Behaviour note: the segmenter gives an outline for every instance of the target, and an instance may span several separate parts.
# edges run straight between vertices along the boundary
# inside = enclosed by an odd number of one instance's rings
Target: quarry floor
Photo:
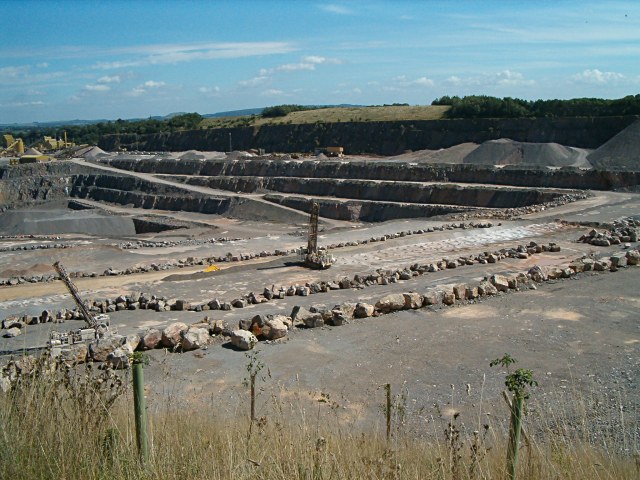
[[[478,420],[505,409],[500,398],[505,373],[488,367],[489,361],[507,352],[519,360],[518,366],[533,369],[545,396],[568,390],[607,392],[626,401],[631,415],[638,415],[640,368],[640,295],[640,270],[636,267],[613,273],[584,273],[573,279],[544,284],[536,290],[513,293],[446,308],[409,311],[351,322],[346,326],[293,330],[286,340],[256,347],[271,376],[263,385],[259,414],[275,395],[300,414],[333,408],[337,422],[368,422],[380,417],[379,408],[385,397],[379,385],[391,383],[396,393],[406,387],[408,408],[417,415],[433,415],[434,402],[446,411],[461,410]],[[325,304],[329,307],[345,301],[373,302],[391,292],[422,291],[428,287],[476,281],[489,274],[527,270],[534,265],[562,265],[586,253],[611,254],[622,246],[603,248],[574,242],[590,228],[560,222],[605,222],[640,213],[640,194],[597,192],[588,199],[510,221],[497,221],[488,229],[447,230],[334,250],[338,262],[327,271],[310,271],[296,264],[295,256],[261,258],[243,262],[218,264],[222,270],[204,275],[202,266],[133,275],[76,279],[76,284],[85,298],[112,298],[121,294],[146,293],[200,302],[217,298],[228,301],[250,291],[261,293],[264,287],[293,285],[394,268],[535,242],[560,244],[561,252],[537,254],[525,260],[508,259],[494,264],[468,266],[429,274],[395,284],[290,298],[226,312],[170,312],[124,311],[110,315],[119,333],[132,333],[151,326],[158,328],[178,320],[196,324],[206,315],[233,323],[260,313],[290,314],[295,305]],[[303,222],[289,224],[252,222],[198,214],[150,212],[196,223],[197,227],[150,235],[65,234],[51,239],[1,238],[0,248],[50,242],[72,246],[64,249],[4,251],[0,257],[0,277],[52,273],[51,264],[60,259],[68,270],[100,273],[108,268],[120,269],[179,259],[295,248],[305,244],[306,226]],[[193,403],[231,414],[248,406],[245,386],[247,357],[218,340],[205,350],[180,354],[150,351],[151,363],[145,371],[151,408],[160,408],[167,399],[176,404]],[[12,314],[38,315],[42,310],[74,307],[62,283],[56,282],[0,287],[0,319]],[[346,242],[449,223],[448,219],[411,219],[372,224],[331,221],[324,223],[319,244]],[[44,345],[50,329],[75,329],[83,323],[71,321],[61,325],[34,325],[16,339],[0,339],[0,354],[5,358],[20,351]],[[242,238],[234,241],[124,250],[115,244],[126,241],[207,239],[214,237]],[[56,205],[20,212],[26,221],[53,222],[77,215]],[[322,395],[330,395],[331,402],[317,402]],[[107,207],[115,212],[127,207]]]

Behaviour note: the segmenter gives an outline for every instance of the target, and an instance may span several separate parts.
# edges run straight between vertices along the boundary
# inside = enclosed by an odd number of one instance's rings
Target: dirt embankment
[[[508,119],[463,119],[420,121],[360,122],[345,122],[326,124],[271,125],[267,126],[200,130],[146,135],[115,135],[105,136],[100,139],[99,146],[105,150],[114,150],[124,147],[130,150],[165,151],[183,151],[193,149],[208,151],[227,151],[231,134],[234,148],[246,150],[260,147],[271,152],[312,152],[317,147],[340,145],[350,154],[365,154],[396,155],[407,150],[436,150],[470,142],[479,144],[487,141],[508,138],[518,142],[553,143],[583,148],[596,149],[636,120],[636,116],[618,117],[532,118]]]

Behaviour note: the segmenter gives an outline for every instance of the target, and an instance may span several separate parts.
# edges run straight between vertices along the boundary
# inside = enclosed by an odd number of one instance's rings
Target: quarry
[[[249,149],[230,152],[200,149],[189,132],[169,143],[187,147],[180,151],[161,151],[157,136],[140,141],[149,151],[120,151],[110,138],[96,146],[76,150],[72,158],[19,165],[0,160],[0,251],[1,387],[6,390],[28,364],[22,355],[36,356],[45,352],[52,332],[84,328],[84,318],[52,264],[61,261],[92,315],[109,315],[113,335],[57,347],[54,353],[72,364],[92,362],[126,370],[132,351],[144,350],[151,360],[146,372],[151,406],[171,389],[179,404],[202,405],[214,403],[219,411],[234,412],[243,387],[235,380],[247,361],[242,351],[259,351],[272,376],[272,382],[288,392],[309,392],[311,405],[322,391],[339,400],[341,416],[367,424],[377,409],[368,400],[382,383],[406,387],[410,409],[420,403],[454,406],[450,387],[465,390],[455,400],[456,411],[472,410],[482,394],[498,399],[503,386],[499,378],[482,378],[491,358],[508,351],[537,373],[542,389],[571,387],[587,392],[595,385],[614,396],[624,390],[624,406],[636,442],[640,361],[638,235],[640,228],[640,122],[635,118],[612,122],[608,138],[584,135],[578,128],[536,139],[483,138],[461,133],[438,148],[408,151],[407,144],[388,149],[393,155],[355,153],[336,158],[283,150],[262,155]],[[316,270],[303,266],[297,252],[307,243],[312,205],[318,208],[317,242],[336,258],[331,268]]]

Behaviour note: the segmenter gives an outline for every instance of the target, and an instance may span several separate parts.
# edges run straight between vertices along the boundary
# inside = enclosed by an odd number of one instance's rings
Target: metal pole
[[[522,415],[524,403],[524,396],[520,395],[515,395],[513,401],[511,409],[511,416],[510,435],[507,456],[507,464],[508,478],[511,480],[515,480],[517,475],[518,459],[519,446],[521,434]]]
[[[137,444],[141,460],[145,464],[148,460],[149,454],[147,430],[147,426],[146,409],[144,393],[144,385],[143,366],[142,362],[134,360],[133,367],[134,404],[136,431]]]
[[[390,440],[391,432],[391,384],[389,383],[385,385],[386,393],[386,436],[388,442]]]
[[[230,131],[229,134],[229,152],[232,152],[232,135]]]

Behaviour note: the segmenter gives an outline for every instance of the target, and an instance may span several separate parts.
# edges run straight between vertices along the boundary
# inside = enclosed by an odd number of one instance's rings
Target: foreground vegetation
[[[0,396],[0,478],[23,479],[148,479],[359,479],[504,479],[507,432],[501,419],[478,415],[465,420],[456,413],[444,414],[437,405],[429,412],[411,409],[406,400],[406,392],[394,392],[390,409],[390,436],[384,434],[385,414],[382,408],[379,420],[363,428],[326,393],[309,398],[299,392],[279,388],[265,388],[257,399],[260,407],[252,429],[248,417],[249,398],[240,401],[230,413],[217,403],[186,406],[178,392],[150,405],[151,456],[146,466],[137,455],[129,375],[119,376],[108,370],[93,372],[91,367],[74,369],[60,366],[51,374],[51,365],[41,365],[33,376],[23,378],[12,392]],[[543,402],[533,402],[525,422],[529,433],[524,436],[517,478],[608,479],[638,479],[638,467],[632,453],[637,452],[637,417],[620,429],[620,415],[603,413],[602,402],[609,402],[607,396],[589,397],[546,393]],[[259,384],[268,387],[269,378],[259,377]],[[253,362],[246,371],[258,375]]]

